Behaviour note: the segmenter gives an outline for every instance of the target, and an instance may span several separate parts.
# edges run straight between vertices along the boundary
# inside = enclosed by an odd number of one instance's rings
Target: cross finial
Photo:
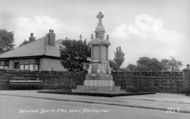
[[[103,23],[102,22],[102,18],[105,16],[101,13],[103,12],[99,12],[97,16],[98,20],[99,20],[99,24]]]

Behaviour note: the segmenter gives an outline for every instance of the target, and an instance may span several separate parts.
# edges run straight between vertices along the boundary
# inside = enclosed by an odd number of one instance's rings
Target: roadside
[[[91,103],[107,105],[119,106],[128,107],[138,108],[149,109],[160,110],[165,111],[170,113],[174,113],[176,112],[181,113],[185,113],[190,114],[190,97],[182,94],[173,94],[161,93],[145,95],[130,96],[110,97],[105,97],[85,96],[71,95],[59,94],[39,93],[36,92],[38,91],[24,90],[26,91],[20,90],[12,91],[0,91],[0,95],[15,96],[20,97],[37,98],[50,100],[63,101],[81,102],[84,103]]]

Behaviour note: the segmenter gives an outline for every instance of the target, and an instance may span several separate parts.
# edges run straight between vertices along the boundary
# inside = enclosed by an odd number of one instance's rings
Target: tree
[[[177,61],[174,57],[171,57],[171,59],[165,59],[161,60],[162,68],[163,66],[163,71],[180,71],[180,67],[182,66],[182,62],[181,61]]]
[[[0,28],[0,53],[2,53],[13,49],[14,47],[14,43],[13,45],[14,40],[14,36],[13,32],[9,32],[3,29],[2,31]]]
[[[116,50],[115,54],[114,61],[119,69],[120,67],[124,61],[126,59],[124,57],[125,55],[121,49],[121,47],[117,47]]]
[[[140,57],[138,61],[137,62],[137,70],[140,71],[162,71],[162,64],[155,58],[144,57]]]
[[[137,71],[137,69],[136,65],[132,64],[130,64],[125,68],[129,71],[133,71],[131,72]]]
[[[181,68],[182,64],[181,62],[176,60],[176,59],[172,57],[171,59],[163,59],[160,61],[155,58],[144,57],[140,57],[137,62],[137,65],[129,64],[127,67],[128,71],[156,71],[154,72],[159,71],[180,71],[180,66]]]
[[[109,60],[109,63],[112,70],[117,71],[119,70],[119,68],[117,64],[112,60]]]
[[[90,58],[90,48],[87,43],[86,40],[82,41],[83,40],[69,40],[67,37],[66,39],[62,41],[62,43],[66,48],[63,50],[61,50],[61,55],[62,65],[70,71],[83,71],[83,64],[84,62],[88,62],[87,59],[89,56]]]

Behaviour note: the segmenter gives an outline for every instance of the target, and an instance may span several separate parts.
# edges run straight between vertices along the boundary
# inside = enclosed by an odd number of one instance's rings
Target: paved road
[[[186,113],[170,112],[159,110],[141,109],[143,108],[128,107],[109,105],[91,103],[77,102],[69,101],[55,100],[38,98],[26,97],[12,96],[4,95],[0,95],[0,119],[190,119],[190,114]]]
[[[42,93],[37,93],[37,91],[27,90],[21,91],[23,90],[14,90],[12,91],[0,91],[0,95],[4,95],[25,97],[47,99],[55,100],[60,101],[64,101],[81,102],[90,103],[101,104],[129,107],[136,107],[146,109],[151,109],[167,111],[169,109],[171,109],[171,111],[178,111],[181,113],[189,113],[190,115],[190,97],[182,94],[171,94],[161,93],[145,95],[127,96],[115,97],[109,98],[111,97],[103,97],[91,96],[71,95],[60,94]]]

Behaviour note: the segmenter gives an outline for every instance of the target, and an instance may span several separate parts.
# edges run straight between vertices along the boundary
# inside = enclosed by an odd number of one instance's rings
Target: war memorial
[[[84,85],[81,85],[77,86],[77,89],[73,89],[72,92],[84,93],[109,94],[125,94],[125,91],[120,89],[120,86],[115,86],[112,75],[111,76],[111,71],[108,59],[108,49],[111,44],[109,41],[109,36],[108,34],[105,38],[105,29],[102,23],[102,18],[105,16],[101,13],[103,12],[99,12],[98,16],[97,14],[98,22],[98,23],[95,30],[95,38],[94,38],[92,33],[90,44],[89,42],[91,49],[91,61],[89,66],[88,73],[84,82]]]

